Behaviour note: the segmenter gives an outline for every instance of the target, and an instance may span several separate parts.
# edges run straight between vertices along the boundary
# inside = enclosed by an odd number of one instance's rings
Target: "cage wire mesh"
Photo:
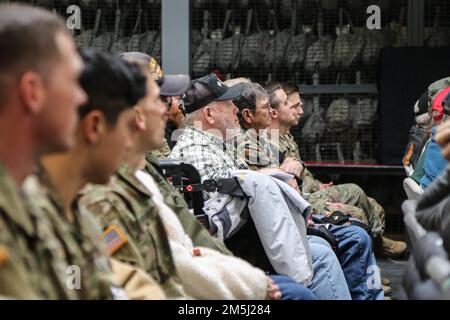
[[[129,51],[140,51],[152,55],[161,63],[161,0],[141,0],[137,1],[127,0],[39,0],[17,1],[3,1],[0,2],[19,3],[26,3],[44,7],[66,18],[70,15],[67,11],[68,7],[72,5],[77,5],[81,10],[81,30],[74,30],[75,41],[78,48],[94,48],[110,52],[114,54]]]
[[[372,0],[368,1],[360,0],[266,0],[262,1],[240,0],[224,0],[210,1],[191,0],[192,26],[191,40],[192,76],[197,77],[213,72],[224,78],[245,77],[262,84],[272,81],[294,83],[300,85],[317,85],[319,89],[324,85],[358,85],[371,84],[375,87],[377,58],[381,48],[389,46],[407,46],[406,16],[407,12],[407,1]],[[377,96],[372,92],[354,94],[350,91],[329,92],[325,89],[315,95],[302,93],[305,112],[301,123],[291,130],[301,149],[304,160],[321,162],[325,161],[342,162],[375,162],[375,151],[378,141],[377,122]],[[374,4],[379,6],[381,11],[381,30],[366,29],[367,7]]]
[[[407,0],[213,0],[191,0],[191,75],[193,79],[214,71],[224,79],[243,76],[262,84],[270,81],[291,82],[302,86],[314,85],[320,90],[314,94],[302,93],[305,112],[301,123],[291,130],[301,149],[303,159],[307,161],[360,162],[376,162],[375,155],[378,139],[377,95],[373,93],[331,92],[319,89],[324,86],[337,84],[346,85],[375,85],[377,57],[381,48],[389,46],[407,46]],[[74,1],[31,0],[27,1],[1,1],[6,2],[24,2],[46,7],[65,17],[68,6],[74,4],[81,8],[81,30],[75,31],[76,44],[80,47],[94,47],[114,53],[129,51],[140,51],[152,55],[161,63],[161,0],[82,0]],[[449,23],[445,18],[450,12],[450,3],[443,0],[426,0],[425,5],[425,45],[434,46],[448,44]],[[376,4],[381,9],[381,30],[370,30],[366,28],[367,6]]]
[[[427,0],[424,4],[424,45],[430,47],[435,47],[450,46],[450,23],[448,20],[450,13],[450,2],[443,0]]]

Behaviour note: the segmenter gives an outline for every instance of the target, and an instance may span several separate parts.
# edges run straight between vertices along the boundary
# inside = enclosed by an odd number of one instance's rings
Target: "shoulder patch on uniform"
[[[0,267],[1,267],[8,262],[9,258],[9,253],[6,247],[0,245]]]
[[[117,225],[113,224],[106,229],[103,234],[103,239],[105,240],[106,244],[106,248],[109,255],[113,255],[116,252],[126,244],[128,243],[128,240],[126,236],[124,231]]]

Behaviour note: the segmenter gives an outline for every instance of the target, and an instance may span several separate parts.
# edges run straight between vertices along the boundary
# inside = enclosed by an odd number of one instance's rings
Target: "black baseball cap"
[[[191,113],[205,106],[214,101],[221,101],[232,100],[240,96],[244,89],[244,85],[240,84],[230,87],[226,86],[215,74],[211,74],[192,81],[183,98],[186,113]]]
[[[141,52],[127,52],[119,54],[119,57],[129,61],[137,61],[145,65],[148,70],[151,74],[153,78],[158,84],[160,87],[160,96],[180,96],[188,89],[190,81],[190,77],[187,75],[165,75],[161,67],[156,60],[156,59],[151,56]]]

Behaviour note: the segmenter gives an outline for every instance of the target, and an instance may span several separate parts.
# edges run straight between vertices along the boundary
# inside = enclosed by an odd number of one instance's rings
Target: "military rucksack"
[[[102,9],[98,9],[97,12],[95,23],[93,36],[94,36],[90,47],[94,49],[110,52],[112,44],[114,35],[113,32],[108,31],[105,20],[107,15],[102,12]]]
[[[129,39],[128,50],[131,51],[140,51],[140,44],[141,36],[140,32],[141,32],[142,21],[142,17],[144,13],[142,8],[139,8],[137,18],[137,20],[132,32],[131,36]],[[148,52],[144,52],[148,54],[150,53]]]
[[[303,106],[303,114],[300,119],[299,124],[299,126],[303,126],[312,114],[313,114],[314,110],[314,106],[313,99],[307,98],[302,98]]]
[[[353,126],[355,129],[359,129],[367,127],[373,124],[375,120],[377,111],[377,100],[373,100],[369,98],[362,98],[357,100],[353,112],[354,115],[353,120]]]
[[[247,13],[247,21],[246,25],[245,36],[243,44],[241,51],[241,66],[245,66],[256,67],[261,66],[264,62],[265,53],[263,51],[264,45],[264,39],[265,35],[261,30],[256,12],[250,9]],[[251,33],[252,22],[254,22],[256,27],[256,32]]]
[[[200,44],[193,58],[192,69],[194,76],[199,77],[209,73],[212,70],[214,61],[217,44],[218,40],[216,38],[216,31],[211,32],[211,38],[209,32],[211,21],[211,17],[209,11],[204,11],[203,20],[203,40]]]
[[[326,128],[326,124],[323,118],[323,112],[320,108],[316,108],[308,119],[303,127],[301,134],[302,140],[310,144],[318,142],[324,133]]]
[[[343,10],[342,7],[339,11],[339,26],[335,28],[337,36],[335,40],[333,54],[333,65],[341,70],[349,68],[352,63],[359,57],[362,49],[364,45],[364,37],[359,33],[351,33],[354,29],[349,14],[348,16],[349,24],[343,26]]]
[[[322,15],[319,14],[319,20],[317,28],[318,30],[318,40],[313,43],[307,50],[305,61],[305,70],[309,73],[313,73],[317,71],[322,71],[327,69],[331,66],[332,62],[333,48],[333,40],[328,36],[323,36],[323,20]]]
[[[111,51],[113,54],[117,54],[130,51],[130,45],[132,36],[139,27],[142,15],[143,10],[139,8],[137,16],[136,21],[133,28],[133,34],[124,36],[123,34],[124,32],[123,26],[126,24],[127,19],[132,18],[129,14],[129,12],[125,12],[120,19],[119,23],[116,23],[117,33],[111,47]]]
[[[91,29],[86,29],[86,25],[82,17],[81,22],[81,33],[77,36],[74,37],[74,41],[77,48],[90,48],[92,45],[93,40],[98,31],[99,23],[100,25],[100,23],[96,21],[101,18],[101,13],[97,12],[94,24]]]
[[[283,65],[285,61],[286,51],[292,35],[291,30],[286,30],[280,31],[277,21],[276,14],[274,10],[270,10],[269,14],[268,25],[268,30],[265,34],[263,43],[264,61],[264,65],[268,68],[270,68],[278,66]]]
[[[405,16],[405,9],[403,6],[400,11],[400,15],[398,21],[392,21],[389,26],[389,38],[390,44],[394,47],[403,47],[407,45],[407,27],[402,24],[404,24]]]
[[[362,59],[364,64],[368,65],[372,65],[376,64],[380,50],[386,45],[385,40],[386,37],[384,32],[380,30],[375,29],[373,30],[365,29],[364,33],[365,42],[364,47],[362,51]]]
[[[240,54],[240,50],[244,40],[244,36],[241,32],[240,27],[235,24],[233,20],[233,14],[232,10],[227,10],[222,31],[223,39],[219,42],[218,46],[218,50],[215,61],[217,67],[224,71],[233,71],[237,69],[239,65]],[[230,37],[226,37],[227,31],[229,31],[231,28],[232,34]]]
[[[345,98],[340,98],[333,101],[330,105],[326,113],[325,121],[327,126],[327,128],[330,132],[337,133],[341,133],[348,129],[352,126],[352,120],[351,108],[349,100]]]
[[[194,57],[198,49],[198,48],[203,40],[203,36],[200,30],[192,29],[191,36],[191,57]]]

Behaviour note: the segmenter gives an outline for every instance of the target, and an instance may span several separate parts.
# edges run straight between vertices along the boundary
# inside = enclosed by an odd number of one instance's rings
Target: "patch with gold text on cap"
[[[155,58],[152,57],[148,65],[148,68],[154,80],[159,83],[160,82],[162,81],[164,74],[162,69],[158,63]]]

